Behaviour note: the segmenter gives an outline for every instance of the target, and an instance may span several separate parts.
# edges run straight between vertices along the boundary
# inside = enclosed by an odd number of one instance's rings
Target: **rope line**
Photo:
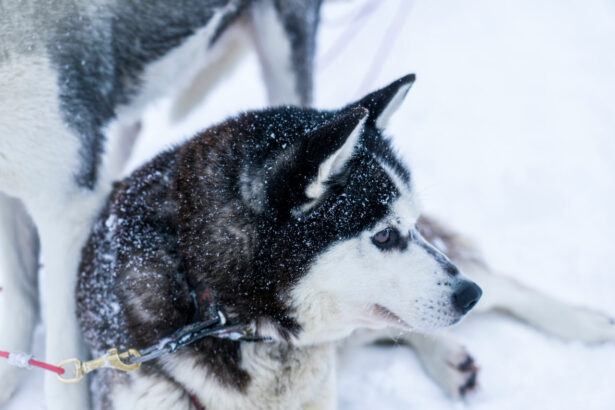
[[[59,375],[63,375],[65,372],[63,368],[56,366],[40,361],[33,359],[31,356],[24,353],[16,352],[0,351],[0,357],[8,359],[10,365],[17,367],[27,368],[31,366],[43,369],[49,371],[53,372]]]

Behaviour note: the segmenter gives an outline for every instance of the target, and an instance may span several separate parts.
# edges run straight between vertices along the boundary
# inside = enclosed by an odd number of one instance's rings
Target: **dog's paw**
[[[477,384],[478,368],[475,364],[474,360],[470,354],[466,354],[465,358],[462,363],[454,364],[449,364],[456,369],[459,380],[452,387],[457,391],[456,397],[461,397],[474,390]],[[455,396],[453,393],[450,394]]]
[[[454,352],[454,354],[443,357],[434,357],[434,363],[431,364],[432,370],[428,370],[430,374],[434,379],[443,389],[447,394],[454,398],[460,398],[465,396],[476,388],[477,385],[478,369],[472,356],[466,352],[464,348],[460,346],[461,350]]]
[[[426,371],[443,390],[449,395],[454,398],[461,398],[474,390],[477,385],[478,369],[473,358],[462,344],[450,336],[442,334],[435,334],[418,340],[415,338],[413,345]]]

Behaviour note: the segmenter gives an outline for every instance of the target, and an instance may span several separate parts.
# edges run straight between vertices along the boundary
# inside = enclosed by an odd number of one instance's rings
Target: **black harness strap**
[[[139,351],[140,357],[130,356],[127,363],[143,363],[174,352],[183,347],[206,337],[214,337],[238,341],[255,342],[273,342],[271,338],[258,336],[256,331],[251,325],[232,323],[228,321],[220,306],[217,305],[213,291],[208,287],[203,287],[191,293],[195,304],[195,312],[199,320],[180,328],[171,335],[161,340],[157,343]]]

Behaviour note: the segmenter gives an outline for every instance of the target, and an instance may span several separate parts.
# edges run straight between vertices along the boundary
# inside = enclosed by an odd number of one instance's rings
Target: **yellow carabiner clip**
[[[70,378],[63,377],[63,375],[67,373],[65,368],[65,373],[61,375],[56,373],[58,380],[64,383],[77,383],[82,379],[84,375],[82,369],[82,364],[80,360],[75,358],[70,358],[72,359],[67,359],[60,362],[57,366],[64,369],[64,365],[73,364],[74,377]]]
[[[125,371],[133,371],[137,369],[142,365],[138,362],[127,364],[121,361],[125,359],[132,357],[137,358],[141,356],[139,352],[134,349],[130,349],[127,351],[120,354],[116,348],[108,349],[108,354],[106,358],[111,366],[118,370]]]
[[[120,354],[116,348],[112,348],[107,351],[107,355],[87,362],[82,362],[78,359],[74,358],[64,360],[58,364],[58,367],[65,368],[63,367],[69,364],[73,364],[74,377],[63,377],[64,375],[57,374],[57,379],[64,383],[76,383],[83,379],[84,375],[99,368],[106,367],[112,367],[118,370],[126,372],[136,370],[141,366],[141,362],[131,363],[124,363],[121,359],[127,359],[131,357],[137,358],[141,356],[137,350],[131,349]]]

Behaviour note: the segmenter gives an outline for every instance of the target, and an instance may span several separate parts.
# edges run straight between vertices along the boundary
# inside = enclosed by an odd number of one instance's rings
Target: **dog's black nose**
[[[464,281],[458,286],[457,290],[453,293],[452,298],[452,302],[454,306],[460,313],[464,314],[474,307],[482,295],[482,289],[473,282],[469,281]]]

